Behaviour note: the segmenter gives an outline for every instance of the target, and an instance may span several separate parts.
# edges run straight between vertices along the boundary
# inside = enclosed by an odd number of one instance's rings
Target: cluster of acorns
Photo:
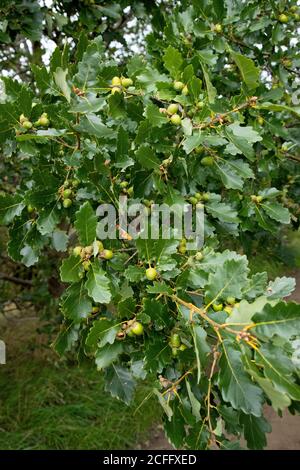
[[[180,81],[176,81],[173,83],[173,87],[175,91],[179,91],[185,96],[189,94],[189,91],[187,85]]]
[[[26,131],[32,128],[33,126],[32,122],[23,114],[21,114],[19,118],[20,125],[23,127],[24,131]]]
[[[211,31],[213,31],[219,34],[222,33],[223,29],[221,24],[219,23],[215,24],[214,23],[211,27]]]
[[[21,125],[25,132],[33,128],[33,125],[29,118],[28,118],[23,114],[21,114],[19,118],[20,125]],[[49,121],[47,113],[42,113],[42,114],[36,122],[35,120],[34,126],[37,127],[48,127],[49,125]]]
[[[223,303],[218,303],[220,304],[214,303],[212,306],[214,311],[216,312],[220,311],[224,311],[229,315],[231,314],[234,307],[239,307],[240,303],[235,301],[237,300],[233,297],[230,297],[230,296],[226,298],[226,304],[224,307]]]
[[[108,260],[112,259],[114,255],[113,254],[112,250],[106,249],[105,250],[102,242],[98,240],[94,242],[94,245],[90,245],[85,247],[77,246],[73,248],[73,254],[76,256],[80,256],[82,260],[82,265],[85,271],[89,270],[91,263],[90,258],[93,256],[98,256],[103,259]]]
[[[134,190],[133,186],[127,187],[129,186],[129,182],[125,180],[124,180],[120,182],[119,181],[119,185],[123,193],[128,195],[129,197],[133,195]]]
[[[159,110],[163,113],[167,113],[170,117],[170,122],[173,124],[177,126],[181,125],[181,116],[177,113],[180,108],[178,104],[176,103],[171,103],[166,110],[164,107]],[[179,81],[175,81],[173,85],[174,89],[178,91],[181,91],[182,94],[186,96],[189,92],[187,85],[184,85],[184,83]],[[195,106],[195,107],[186,112],[189,117],[193,117],[196,112],[202,109],[205,105],[204,101],[198,101]]]
[[[72,205],[74,196],[74,191],[78,186],[80,182],[76,179],[71,179],[73,180],[68,180],[64,182],[64,185],[60,189],[59,191],[63,199],[63,206],[64,208],[68,208]]]
[[[179,253],[184,255],[186,253],[187,249],[187,241],[184,237],[183,239],[181,239],[177,248]],[[197,251],[193,256],[193,258],[197,261],[202,261],[204,257],[203,253],[201,251]]]
[[[178,115],[179,105],[177,104],[173,103],[169,105],[166,111],[167,113],[170,117],[170,122],[175,125],[177,126],[181,125],[181,118],[179,114]]]
[[[37,127],[48,127],[49,125],[49,123],[48,114],[44,112],[34,124],[36,128]]]
[[[296,21],[299,21],[300,19],[299,9],[298,5],[292,5],[289,10],[290,11],[286,13],[284,12],[282,13],[278,16],[278,20],[282,23],[288,23],[290,20],[289,12],[291,13],[292,18]]]
[[[200,146],[198,148],[197,146],[194,150],[196,154],[202,156],[201,160],[200,161],[203,166],[211,166],[214,164],[215,160],[213,155],[207,155],[203,156],[206,150],[204,147]]]
[[[120,93],[122,93],[123,89],[126,89],[132,86],[133,84],[133,82],[131,78],[114,76],[111,81],[111,94]]]
[[[169,344],[172,349],[172,355],[177,357],[178,351],[183,351],[188,348],[187,347],[187,346],[181,342],[180,335],[177,333],[173,333],[170,338],[170,340]]]
[[[205,192],[204,193],[196,192],[196,193],[188,198],[188,200],[192,205],[196,206],[201,203],[199,202],[201,201],[205,202],[209,201],[210,197],[209,193]]]
[[[263,198],[263,196],[257,195],[259,196],[255,195],[251,195],[250,197],[252,202],[254,202],[256,204],[260,204],[262,202]]]
[[[127,336],[131,337],[136,336],[141,336],[144,332],[144,328],[142,324],[134,319],[126,321],[122,325],[122,330],[117,333],[117,337],[119,340],[123,339]]]

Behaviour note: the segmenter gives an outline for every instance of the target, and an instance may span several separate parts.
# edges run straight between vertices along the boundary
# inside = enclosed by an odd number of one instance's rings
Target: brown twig
[[[213,360],[208,380],[208,391],[206,399],[207,403],[207,411],[206,420],[208,423],[209,430],[211,435],[211,440],[212,438],[213,442],[215,441],[215,437],[212,426],[211,419],[210,410],[212,406],[211,403],[211,385],[212,379],[215,369],[217,362],[220,356],[220,354],[217,350],[219,343],[216,343],[218,344],[214,347]]]
[[[10,276],[2,273],[0,273],[0,280],[4,280],[10,282],[28,287],[32,287],[33,285],[33,283],[31,281],[18,278],[14,276]]]
[[[193,369],[193,368],[187,371],[178,379],[174,382],[172,384],[168,389],[163,392],[163,396],[164,395],[171,392],[175,392],[177,387],[188,375],[192,373]]]
[[[300,163],[300,157],[298,157],[294,155],[290,154],[287,152],[283,152],[284,154],[287,158],[297,162]]]
[[[226,324],[224,324],[220,325],[220,324],[216,322],[207,315],[204,310],[197,307],[193,304],[189,302],[187,302],[175,295],[170,296],[175,301],[173,302],[178,303],[184,306],[190,310],[190,311],[198,313],[199,315],[209,323],[210,323],[213,328],[217,331],[219,331],[219,329],[227,329],[225,330],[236,335],[240,332],[238,331],[226,326]]]
[[[81,146],[81,142],[80,133],[78,132],[76,132],[76,139],[77,145],[76,150],[80,150]],[[78,112],[76,115],[76,125],[79,125],[80,121],[80,115]]]
[[[255,106],[257,101],[257,97],[251,97],[247,102],[240,104],[242,105],[237,106],[231,110],[224,113],[216,114],[217,115],[208,122],[202,123],[193,127],[193,128],[198,129],[202,129],[213,126],[213,125],[218,123],[221,124],[225,123],[228,116],[233,113],[238,112],[246,108]],[[227,121],[228,124],[231,121]]]

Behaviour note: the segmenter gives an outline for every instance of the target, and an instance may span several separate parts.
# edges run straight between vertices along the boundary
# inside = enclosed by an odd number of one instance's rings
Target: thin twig
[[[211,403],[211,387],[212,379],[215,369],[218,360],[220,356],[220,354],[217,350],[217,349],[219,345],[219,341],[214,348],[214,353],[213,360],[208,380],[208,391],[206,399],[207,401],[207,413],[206,420],[208,423],[208,425],[212,440],[214,441],[215,439],[211,421],[211,417],[210,410],[212,406]]]
[[[18,278],[14,276],[10,276],[2,273],[0,273],[0,280],[3,280],[28,287],[32,287],[33,285],[33,283],[31,281]]]

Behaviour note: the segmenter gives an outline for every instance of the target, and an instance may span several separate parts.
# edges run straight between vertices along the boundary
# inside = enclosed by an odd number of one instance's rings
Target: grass
[[[48,335],[38,334],[36,330],[41,326],[39,320],[21,320],[16,322],[12,320],[4,333],[8,353],[7,364],[0,367],[0,450],[36,449],[100,449],[107,450],[135,448],[136,444],[146,440],[150,428],[160,420],[161,412],[154,398],[150,398],[135,412],[136,408],[149,393],[150,389],[145,383],[138,387],[133,407],[129,407],[114,398],[104,390],[104,381],[102,373],[97,371],[93,362],[78,366],[68,361],[62,361],[47,347],[50,341]]]
[[[280,276],[288,275],[288,273],[293,273],[298,268],[300,268],[300,228],[296,231],[288,230],[282,232],[281,245],[273,253],[267,245],[264,249],[249,257],[249,266],[252,273],[266,271],[270,280]]]
[[[254,274],[254,273],[266,271],[268,274],[269,279],[275,279],[276,277],[286,275],[287,271],[289,271],[290,267],[284,264],[283,264],[281,260],[275,258],[271,259],[272,258],[266,259],[264,255],[259,253],[249,259],[249,265],[251,273]]]
[[[19,364],[18,367],[1,366],[0,387],[1,391],[0,410],[0,449],[123,449],[134,448],[137,442],[145,439],[146,433],[154,422],[158,419],[159,414],[151,399],[147,402],[134,414],[135,408],[129,407],[114,399],[104,390],[104,384],[102,376],[93,366],[76,367],[67,365],[56,365],[50,362],[36,361]],[[149,391],[146,386],[142,386],[138,389],[136,400],[138,405]]]

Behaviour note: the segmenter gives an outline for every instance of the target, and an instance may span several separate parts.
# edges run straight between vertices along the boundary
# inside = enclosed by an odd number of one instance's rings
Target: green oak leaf
[[[203,73],[205,83],[207,92],[208,98],[209,103],[214,103],[216,98],[217,92],[216,88],[213,86],[209,72],[204,62],[200,61]]]
[[[62,264],[60,268],[60,276],[62,281],[65,282],[75,282],[80,281],[81,277],[81,273],[83,272],[82,261],[80,257],[72,255],[64,260],[63,260]]]
[[[126,278],[127,279],[132,282],[139,282],[145,275],[145,271],[142,267],[130,265],[125,271],[124,274]]]
[[[192,412],[196,419],[196,421],[199,421],[201,418],[200,414],[201,404],[198,400],[193,392],[190,384],[187,378],[185,382],[189,398],[191,405]]]
[[[214,162],[218,172],[224,185],[228,189],[242,189],[244,184],[244,179],[254,178],[254,174],[248,163],[244,162],[241,160],[227,160],[220,163],[218,161]]]
[[[251,415],[247,415],[243,413],[240,417],[240,421],[243,426],[243,430],[244,436],[247,442],[247,447],[250,449],[262,449],[267,446],[266,434],[271,432],[272,428],[268,421],[263,417],[258,417]]]
[[[79,334],[80,324],[72,321],[67,321],[63,326],[58,334],[55,339],[52,345],[53,349],[61,356],[71,349],[75,344],[79,338]]]
[[[169,420],[171,419],[173,415],[173,411],[171,407],[168,402],[169,401],[167,396],[162,394],[158,390],[154,388],[153,391],[153,393],[157,396],[158,400],[164,411]]]
[[[241,351],[235,347],[226,340],[222,344],[222,355],[219,362],[218,383],[222,396],[225,401],[230,403],[233,408],[237,410],[241,410],[245,413],[260,417],[262,413],[262,407],[263,397],[262,390],[252,382],[250,377],[244,368]]]
[[[80,242],[85,246],[90,245],[94,240],[96,236],[97,218],[93,209],[90,203],[87,200],[80,208],[76,213],[76,219],[74,224],[79,236]]]
[[[239,220],[237,212],[228,204],[221,202],[208,202],[205,206],[207,212],[222,222],[234,223],[239,222]]]
[[[52,243],[55,250],[58,251],[62,252],[66,251],[68,242],[68,236],[66,232],[62,230],[58,229],[52,233]]]
[[[243,290],[243,297],[246,296],[248,300],[249,299],[253,299],[260,296],[264,293],[265,293],[268,281],[268,275],[265,271],[261,273],[255,273],[249,280],[247,285]]]
[[[199,450],[207,450],[207,449],[209,445],[209,437],[210,435],[209,430],[205,421],[204,419],[203,421],[197,422],[193,427],[189,429],[188,435],[186,438],[186,442],[188,446],[190,449]]]
[[[115,397],[129,405],[133,398],[134,392],[136,386],[136,382],[131,372],[127,368],[119,366],[113,364],[110,367],[106,369],[105,378],[105,390],[111,393],[112,396]]]
[[[70,103],[71,99],[71,91],[68,83],[66,78],[68,74],[68,69],[65,70],[60,67],[57,67],[56,71],[53,73],[54,79],[55,82],[58,87],[68,102]]]
[[[247,276],[249,271],[248,264],[246,257],[242,257],[236,261],[235,259],[225,261],[223,265],[217,267],[217,270],[209,275],[208,283],[206,289],[206,294],[212,299],[226,299],[226,297],[231,296],[238,298],[242,297],[242,289],[248,284]]]
[[[110,281],[106,275],[106,273],[100,266],[98,262],[93,262],[88,272],[87,279],[85,286],[87,290],[89,295],[95,302],[102,303],[106,304],[110,302],[112,295],[110,289]]]
[[[155,372],[154,371],[162,372],[163,368],[171,362],[171,349],[168,343],[164,339],[161,335],[156,335],[152,334],[150,338],[145,341],[145,369]]]
[[[52,206],[48,207],[44,209],[39,212],[39,216],[37,222],[37,227],[39,231],[42,235],[52,234],[56,227],[56,226],[60,219],[60,213],[57,207],[57,203],[56,203]]]
[[[231,314],[226,321],[228,323],[235,323],[240,324],[235,328],[239,329],[241,325],[247,326],[252,323],[252,318],[257,312],[261,312],[265,306],[265,305],[270,304],[274,304],[277,302],[273,301],[273,302],[264,296],[258,297],[251,303],[244,299],[240,302],[238,307],[235,305]]]
[[[144,303],[143,301],[142,315],[145,314],[150,318],[152,323],[157,331],[170,327],[172,322],[172,318],[170,317],[168,309],[165,304],[157,300],[153,299],[145,299]]]
[[[186,435],[185,426],[185,421],[183,417],[175,400],[173,402],[169,402],[173,412],[171,418],[164,421],[164,430],[167,438],[172,445],[176,448],[180,448],[184,441]]]
[[[87,113],[80,119],[80,123],[74,126],[74,127],[78,132],[87,134],[92,135],[99,138],[106,139],[110,140],[115,138],[115,134],[113,130],[105,125],[98,116],[92,113]]]
[[[266,304],[261,312],[255,314],[252,319],[255,325],[253,327],[252,331],[259,337],[265,340],[271,338],[275,335],[289,341],[289,338],[300,331],[300,305],[294,302],[287,303],[283,302],[280,302],[273,306]]]
[[[300,400],[300,386],[295,381],[295,366],[283,349],[270,344],[264,344],[256,350],[256,361],[264,367],[264,374],[273,384],[275,389],[287,395],[292,399],[296,400]]]
[[[168,118],[167,118],[166,114],[160,112],[158,106],[154,105],[153,103],[149,103],[146,108],[144,114],[145,116],[148,120],[152,127],[160,127],[168,122]]]
[[[270,281],[267,288],[266,289],[266,296],[271,299],[278,299],[289,296],[295,289],[296,285],[296,282],[294,278],[288,277],[282,276],[284,277],[276,277],[274,281]]]
[[[211,351],[206,339],[207,339],[207,334],[205,330],[201,326],[197,325],[192,325],[192,331],[194,342],[198,373],[197,378],[199,384],[201,375],[207,363],[208,359],[208,355]]]
[[[113,344],[115,340],[116,335],[120,328],[120,325],[116,324],[110,320],[104,318],[95,321],[94,322],[87,336],[85,344],[86,344],[87,348],[94,349],[98,346],[99,348],[103,347],[107,344]]]
[[[95,356],[95,362],[98,370],[101,370],[106,368],[109,366],[118,359],[118,356],[122,353],[123,347],[121,342],[115,342],[112,344],[107,344],[103,347],[102,348],[97,350],[97,352]]]
[[[267,201],[261,203],[261,206],[268,216],[278,222],[285,224],[289,224],[290,222],[290,215],[289,210],[280,204],[275,201]]]
[[[0,224],[8,224],[12,222],[16,216],[20,215],[24,207],[24,204],[21,196],[15,195],[6,194],[4,195],[0,195]]]
[[[276,389],[271,381],[260,373],[258,367],[250,360],[249,356],[245,354],[244,359],[246,363],[246,367],[248,372],[255,381],[262,389],[270,400],[273,408],[277,412],[281,411],[288,407],[291,403],[291,400],[287,394],[283,392]]]
[[[146,144],[141,146],[140,146],[136,152],[135,153],[136,158],[143,168],[150,169],[155,169],[159,167],[160,163],[160,162],[152,148],[148,145]]]
[[[254,61],[248,57],[238,53],[231,51],[230,52],[231,56],[239,69],[243,80],[249,88],[257,88],[259,84],[258,82],[260,73],[259,69],[255,65]]]
[[[181,68],[183,61],[183,59],[181,53],[176,49],[172,46],[168,46],[164,53],[163,60],[165,68],[169,71],[171,75],[175,78],[177,77],[178,73]]]
[[[61,309],[65,317],[72,320],[77,323],[88,317],[92,310],[92,303],[88,296],[86,291],[84,287],[84,282],[83,281],[76,283],[74,283],[67,288],[62,297],[61,305]]]

